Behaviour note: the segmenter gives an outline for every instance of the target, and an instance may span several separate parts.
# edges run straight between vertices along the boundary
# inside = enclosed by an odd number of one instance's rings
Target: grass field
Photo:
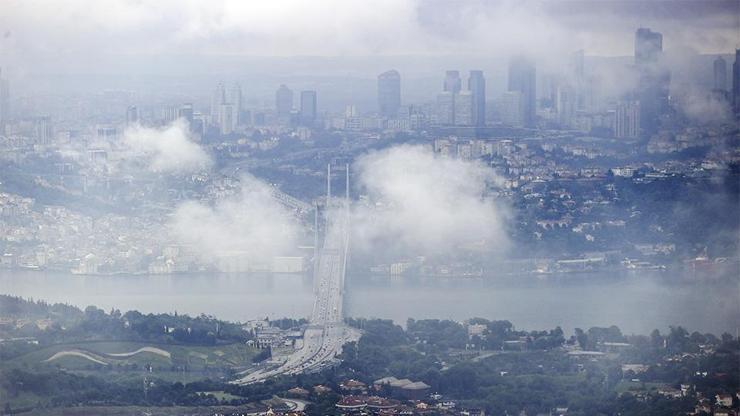
[[[136,342],[80,342],[52,346],[13,358],[0,364],[0,369],[22,368],[29,370],[40,370],[52,368],[60,368],[68,371],[86,374],[105,374],[108,379],[114,381],[135,377],[140,378],[145,371],[148,376],[171,381],[187,382],[204,378],[217,376],[230,368],[244,368],[252,364],[251,360],[258,351],[240,344],[235,344],[212,346],[195,346],[160,344]]]
[[[225,376],[228,369],[244,369],[252,364],[252,358],[260,351],[241,344],[234,344],[211,346],[198,346],[159,344],[139,342],[97,342],[92,341],[63,344],[51,346],[0,362],[0,378],[3,372],[15,368],[31,372],[58,369],[81,375],[89,375],[101,377],[110,382],[140,382],[146,377],[150,379],[159,379],[169,382],[178,382],[187,383],[207,378],[218,379]],[[46,402],[46,398],[23,393],[10,399],[13,406],[23,408]],[[79,413],[77,409],[54,409],[38,414],[61,415],[95,414],[97,413]],[[153,415],[159,414],[167,415],[182,414],[170,409],[145,409]],[[106,409],[114,414],[120,410],[124,415],[140,409],[130,408]],[[0,386],[0,398],[9,397],[9,393]],[[203,408],[203,414],[213,414],[213,408]],[[212,392],[216,395],[226,395],[222,392]],[[200,414],[195,411],[187,414]]]

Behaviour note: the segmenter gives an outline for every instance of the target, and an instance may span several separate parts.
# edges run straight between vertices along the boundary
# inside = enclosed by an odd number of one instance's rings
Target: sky
[[[379,0],[369,1],[324,0],[320,1],[286,0],[256,1],[228,0],[205,1],[187,0],[114,0],[102,1],[80,0],[3,0],[0,4],[1,59],[32,62],[37,58],[65,58],[108,54],[146,56],[162,54],[199,54],[265,56],[370,56],[510,53],[519,50],[542,53],[566,47],[570,50],[585,49],[592,55],[631,55],[634,29],[639,26],[649,26],[664,33],[669,47],[680,44],[704,53],[726,53],[738,46],[740,2],[719,0],[683,1],[598,1],[594,0],[526,1]]]
[[[538,70],[556,72],[564,68],[571,53],[582,48],[591,57],[628,57],[633,54],[635,29],[642,26],[664,33],[664,50],[682,57],[721,53],[731,55],[740,44],[740,1],[736,0],[635,0],[481,1],[426,0],[320,1],[288,0],[253,1],[233,0],[0,0],[0,64],[5,78],[10,79],[15,96],[117,89],[188,94],[188,101],[206,100],[216,82],[241,82],[245,97],[262,100],[249,105],[271,103],[276,87],[284,82],[294,89],[319,90],[321,109],[339,110],[351,100],[361,109],[374,108],[375,75],[393,67],[401,72],[404,99],[415,103],[429,99],[439,87],[441,73],[447,69],[480,69],[486,73],[489,97],[505,90],[506,63],[512,55],[525,54],[537,59]]]

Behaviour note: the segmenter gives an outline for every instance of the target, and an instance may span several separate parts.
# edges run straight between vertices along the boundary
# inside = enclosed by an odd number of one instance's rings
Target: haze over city
[[[740,6],[737,1],[654,0],[636,1],[291,1],[5,1],[0,9],[0,415],[222,415],[737,415],[740,409]]]

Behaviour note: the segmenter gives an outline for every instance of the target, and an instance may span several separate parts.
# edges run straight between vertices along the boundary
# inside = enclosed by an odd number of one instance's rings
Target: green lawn
[[[28,353],[0,363],[0,369],[22,368],[28,370],[40,370],[51,368],[59,368],[83,374],[105,374],[106,378],[114,381],[143,377],[146,368],[152,367],[146,374],[150,377],[173,381],[188,382],[208,377],[216,378],[229,368],[244,368],[252,364],[251,360],[258,351],[240,344],[234,344],[211,346],[189,346],[125,341],[127,342],[81,342],[52,346]],[[56,358],[50,361],[45,361],[56,354]],[[112,354],[130,354],[124,356]]]

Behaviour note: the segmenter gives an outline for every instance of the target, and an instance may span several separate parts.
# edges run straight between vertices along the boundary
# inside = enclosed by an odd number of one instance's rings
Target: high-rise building
[[[5,126],[8,122],[10,117],[10,101],[9,80],[2,78],[2,71],[0,67],[0,134],[3,134],[5,131]]]
[[[161,121],[162,121],[168,124],[176,121],[179,117],[179,106],[175,105],[167,105],[161,109]]]
[[[460,126],[469,126],[473,125],[473,116],[474,112],[473,95],[470,91],[462,91],[454,96],[454,124]]]
[[[242,108],[242,97],[240,85],[237,82],[227,89],[223,84],[219,83],[212,96],[211,105],[211,123],[219,127],[222,134],[231,134],[240,123]],[[183,114],[192,114],[192,106],[191,104],[189,112],[186,107]],[[181,116],[182,107],[176,110],[177,117]],[[192,115],[187,119],[192,122]]]
[[[301,123],[305,126],[313,126],[316,120],[317,116],[317,96],[316,91],[301,91],[300,98],[300,113]]]
[[[536,123],[536,68],[533,62],[523,57],[515,57],[509,62],[508,79],[508,91],[516,91],[522,93],[523,118],[522,122],[525,127],[535,127]]]
[[[139,110],[138,109],[135,105],[132,105],[127,108],[126,113],[126,126],[130,126],[136,124],[140,122]]]
[[[459,71],[455,70],[447,70],[443,86],[443,92],[450,92],[454,94],[459,93],[462,85],[460,76]]]
[[[178,119],[183,119],[188,125],[188,127],[192,127],[194,120],[194,111],[192,103],[185,103],[179,107],[177,114]]]
[[[519,91],[510,91],[503,94],[500,99],[497,106],[498,111],[497,112],[502,123],[512,126],[523,126],[524,122],[524,95]]]
[[[211,123],[217,125],[219,124],[221,118],[219,113],[222,105],[227,103],[226,90],[223,84],[219,83],[215,89],[212,95],[211,100],[210,112],[211,118]]]
[[[648,28],[638,28],[635,35],[635,47],[634,51],[635,57],[635,62],[637,65],[652,64],[657,63],[661,56],[662,52],[662,34],[657,32],[653,32]]]
[[[437,121],[436,119],[437,124],[447,125],[451,125],[455,124],[455,98],[457,94],[455,94],[449,91],[441,92],[437,97]]]
[[[233,106],[233,112],[236,117],[235,121],[235,125],[241,125],[242,123],[241,117],[242,109],[242,94],[240,85],[238,83],[234,83],[231,87],[228,92],[227,98],[227,102]]]
[[[283,84],[282,83],[276,92],[276,109],[278,117],[282,118],[286,118],[290,117],[291,112],[293,108],[293,91]]]
[[[378,103],[379,113],[382,117],[393,118],[397,116],[401,104],[400,81],[400,75],[398,71],[394,70],[390,70],[383,73],[378,76]]]
[[[727,91],[727,64],[725,60],[720,56],[713,62],[713,73],[714,77],[713,81],[713,90],[718,91]]]
[[[486,98],[486,92],[485,79],[481,70],[471,70],[468,82],[468,90],[470,91],[472,98],[472,102],[471,125],[478,126],[478,127],[485,126]]]
[[[736,49],[735,60],[733,64],[732,93],[733,106],[734,112],[736,116],[740,117],[740,49]]]
[[[585,55],[583,50],[579,50],[571,55],[571,69],[572,81],[575,97],[575,110],[586,110],[587,105],[586,92],[585,61]]]
[[[238,122],[238,114],[235,104],[225,103],[220,105],[219,112],[218,111],[219,117],[218,124],[220,128],[220,133],[223,135],[228,135],[233,133],[236,129]]]
[[[638,138],[640,134],[640,103],[633,101],[628,102],[622,102],[617,105],[615,118],[614,119],[614,136],[618,138]]]
[[[662,34],[652,31],[648,28],[639,28],[635,35],[635,63],[639,76],[639,84],[637,93],[640,103],[640,125],[642,134],[649,135],[657,131],[660,125],[660,116],[667,112],[670,80],[670,73],[659,65],[662,54]]]
[[[577,102],[576,88],[566,83],[562,83],[556,87],[555,108],[559,125],[564,128],[571,128],[574,124],[574,117],[576,112]]]

